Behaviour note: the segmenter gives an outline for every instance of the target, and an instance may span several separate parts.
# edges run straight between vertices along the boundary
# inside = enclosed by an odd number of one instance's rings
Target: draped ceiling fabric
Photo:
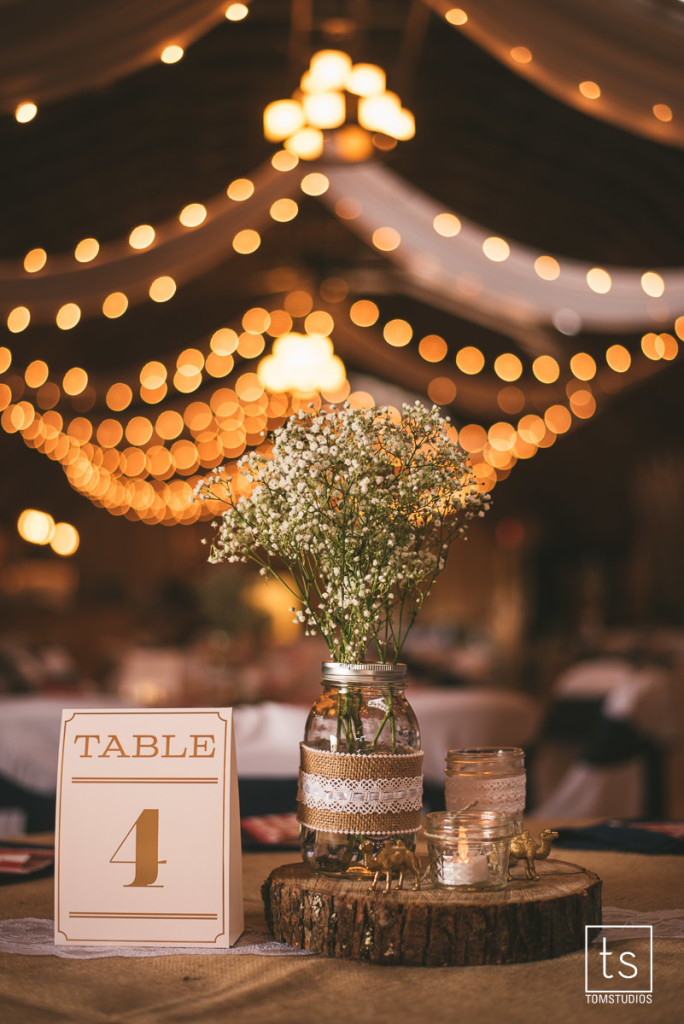
[[[468,20],[457,29],[519,74],[563,102],[627,130],[670,145],[684,146],[684,4],[677,0],[515,0],[463,0]],[[602,89],[599,99],[586,99],[578,89],[580,82],[594,82]],[[664,123],[654,116],[653,106],[664,103],[672,110],[672,120]],[[426,0],[441,15],[461,5],[445,0]],[[529,49],[532,59],[526,64],[515,60],[510,51],[519,46]]]
[[[85,0],[4,0],[0,5],[0,110],[11,113],[21,101],[31,100],[38,105],[101,88],[158,60],[162,49],[171,42],[186,47],[221,21],[227,4],[214,0]]]
[[[511,241],[509,257],[497,263],[483,255],[483,242],[492,235],[491,230],[459,217],[461,228],[455,237],[443,237],[434,230],[435,217],[446,212],[444,207],[380,163],[328,165],[321,166],[331,185],[319,199],[333,211],[338,200],[356,199],[362,212],[345,224],[372,247],[372,235],[378,228],[392,227],[402,239],[398,247],[384,255],[399,269],[401,290],[423,302],[495,330],[516,340],[529,355],[552,351],[559,333],[572,336],[582,330],[601,333],[668,329],[684,309],[684,269],[659,270],[666,288],[661,298],[648,297],[641,287],[641,275],[650,268],[604,267],[612,279],[609,293],[597,295],[586,282],[592,264],[559,257],[560,273],[557,280],[542,280],[534,270],[535,260],[543,253]],[[207,203],[207,217],[201,225],[188,230],[174,218],[157,227],[154,244],[142,252],[132,251],[125,239],[103,246],[95,261],[86,265],[77,264],[72,255],[52,256],[44,270],[29,275],[18,263],[0,262],[0,310],[6,315],[16,305],[28,306],[33,322],[53,322],[56,311],[64,302],[77,302],[84,317],[99,315],[105,295],[122,290],[132,306],[146,300],[150,283],[158,276],[169,275],[181,285],[233,256],[232,239],[244,228],[288,231],[287,227],[274,225],[267,215],[274,200],[298,194],[301,179],[314,165],[300,164],[290,172],[277,172],[268,162],[253,174],[254,194],[245,202],[234,202],[223,193]]]
[[[401,244],[386,255],[400,266],[403,278],[417,297],[460,316],[485,324],[517,340],[527,349],[537,329],[557,329],[563,334],[575,334],[582,330],[605,332],[663,329],[684,311],[684,270],[661,270],[666,289],[662,298],[649,298],[641,288],[641,276],[647,268],[605,267],[613,283],[608,294],[597,294],[588,287],[586,275],[593,265],[559,257],[561,271],[557,281],[540,280],[533,265],[540,252],[511,241],[509,257],[501,262],[493,262],[483,254],[482,244],[493,232],[462,218],[458,236],[447,238],[435,233],[433,219],[446,208],[407,183],[382,164],[369,164],[327,169],[331,187],[322,198],[331,204],[349,196],[359,201],[362,213],[346,223],[369,241],[377,228],[389,225],[401,235]],[[548,351],[548,334],[540,334],[541,350]]]

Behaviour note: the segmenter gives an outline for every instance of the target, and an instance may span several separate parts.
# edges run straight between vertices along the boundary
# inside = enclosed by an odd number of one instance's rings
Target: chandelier
[[[377,65],[365,63],[353,64],[350,55],[341,50],[325,49],[317,52],[312,56],[309,67],[300,80],[300,86],[290,99],[275,100],[264,109],[264,133],[267,140],[282,143],[284,148],[301,159],[314,160],[323,155],[346,162],[357,162],[368,159],[376,149],[388,148],[389,143],[411,139],[415,133],[415,121],[412,113],[403,107],[398,94],[386,90],[386,73]]]

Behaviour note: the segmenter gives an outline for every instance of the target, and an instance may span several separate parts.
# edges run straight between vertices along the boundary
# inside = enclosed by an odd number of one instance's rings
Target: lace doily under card
[[[423,778],[422,773],[422,752],[407,754],[340,754],[317,750],[302,744],[298,796],[298,821],[306,827],[340,834],[388,835],[417,832],[421,824]]]
[[[36,956],[56,956],[64,958],[79,959],[118,957],[151,957],[171,955],[219,955],[252,954],[268,956],[297,955],[315,955],[306,950],[301,950],[273,940],[267,932],[247,930],[234,946],[229,948],[208,947],[132,946],[108,946],[54,945],[54,921],[45,919],[27,918],[0,921],[0,952]]]
[[[526,796],[526,778],[525,773],[506,777],[486,778],[476,775],[446,775],[445,788],[446,806],[448,810],[460,808],[470,803],[477,802],[477,810],[492,810],[511,813],[523,812]]]

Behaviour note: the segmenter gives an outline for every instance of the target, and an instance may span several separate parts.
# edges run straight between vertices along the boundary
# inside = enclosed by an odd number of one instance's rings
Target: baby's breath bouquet
[[[443,570],[451,541],[464,535],[469,520],[487,510],[489,496],[481,492],[465,454],[452,439],[454,431],[434,406],[430,411],[419,403],[403,406],[401,413],[387,408],[340,408],[300,411],[275,432],[271,452],[252,451],[238,461],[237,474],[232,480],[218,473],[200,484],[199,496],[225,503],[209,561],[256,562],[262,574],[279,578],[302,606],[292,611],[310,634],[320,630],[335,663],[363,662],[371,651],[373,660],[396,663],[413,622],[437,575]]]

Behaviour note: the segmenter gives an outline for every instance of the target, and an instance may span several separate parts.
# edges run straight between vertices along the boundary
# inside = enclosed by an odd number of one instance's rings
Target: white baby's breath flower
[[[403,406],[399,422],[385,409],[300,410],[274,433],[271,454],[253,451],[239,459],[234,477],[211,477],[196,488],[202,498],[223,501],[224,507],[209,561],[253,561],[264,574],[280,578],[300,602],[303,610],[290,609],[309,635],[317,628],[327,641],[334,661],[361,661],[372,643],[382,660],[396,660],[409,629],[435,577],[444,567],[450,542],[464,533],[469,520],[488,511],[490,495],[481,493],[465,453],[452,442],[437,407],[428,410],[418,403]],[[282,576],[282,564],[290,571],[287,580]]]

